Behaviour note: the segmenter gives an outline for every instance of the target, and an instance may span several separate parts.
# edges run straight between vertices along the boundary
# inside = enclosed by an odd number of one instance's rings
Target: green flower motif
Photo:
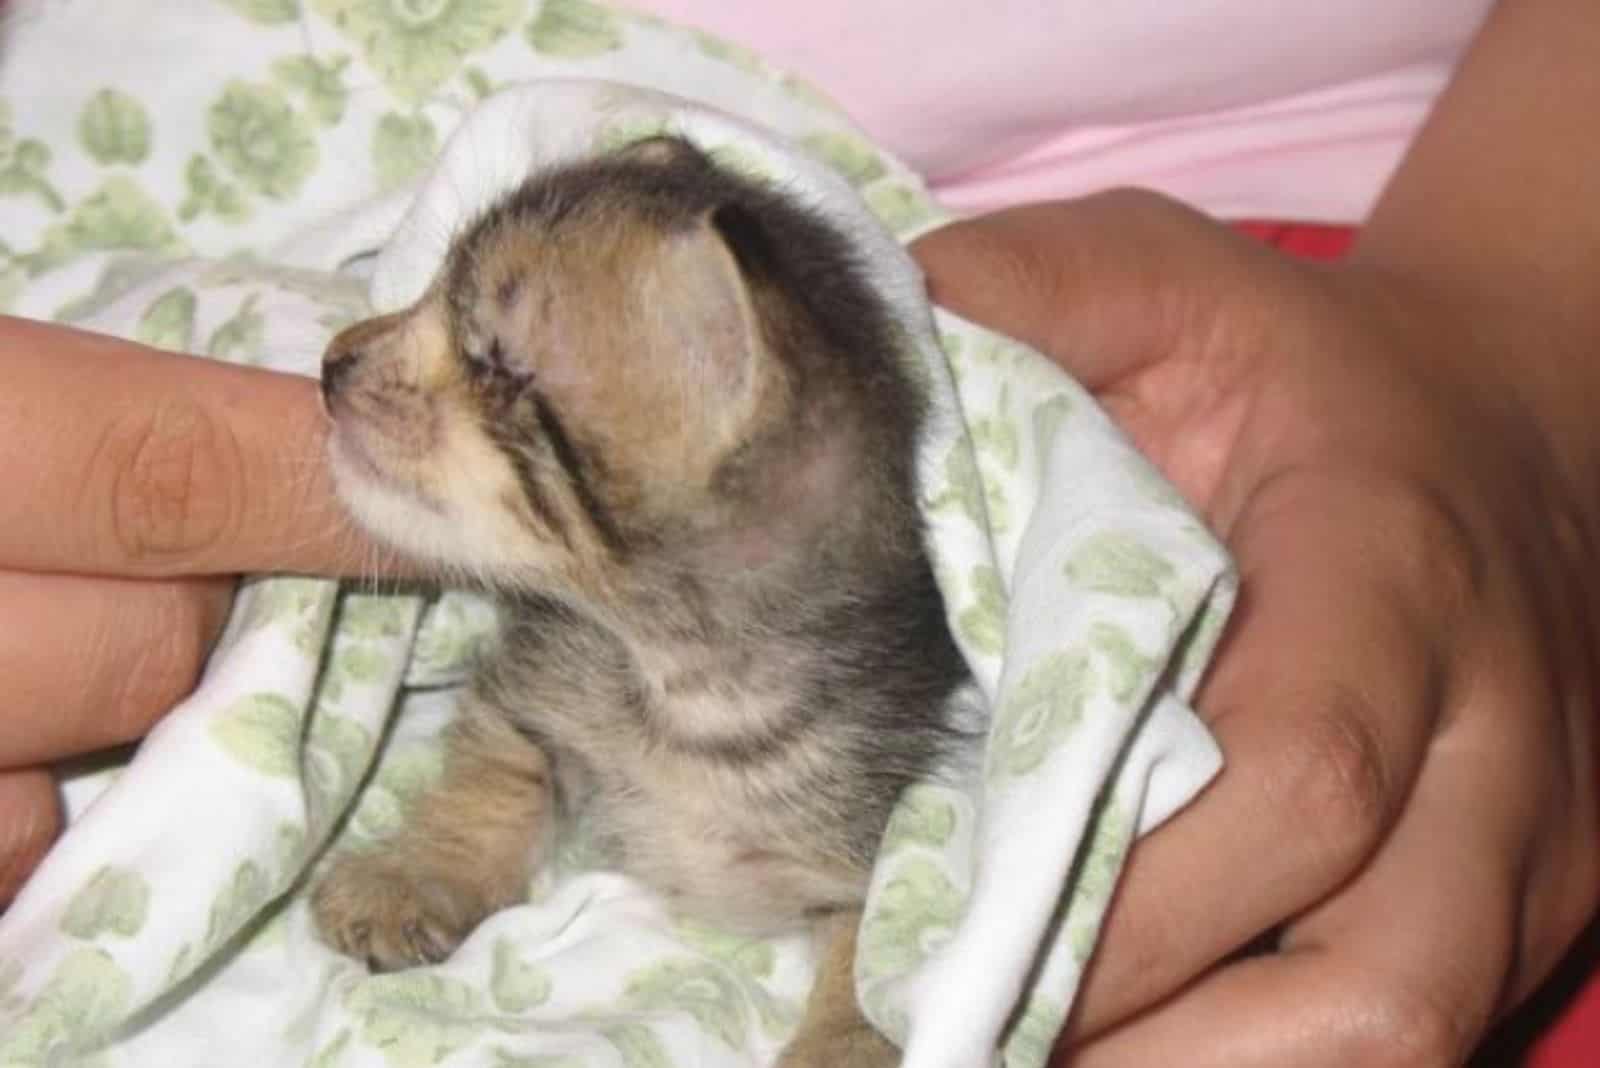
[[[205,942],[209,946],[215,947],[230,938],[256,916],[271,896],[272,888],[265,872],[254,860],[246,859],[238,865],[231,880],[219,891],[210,911]]]
[[[237,700],[210,724],[210,734],[230,756],[254,770],[274,777],[293,778],[298,770],[297,752],[301,721],[300,710],[284,696],[271,693],[258,693]]]
[[[119,163],[140,164],[149,156],[151,137],[150,123],[143,107],[136,98],[118,90],[107,88],[99,91],[89,100],[79,118],[78,133],[86,151],[101,164],[108,165]]]
[[[643,1024],[632,1022],[623,1022],[607,1028],[602,1036],[614,1046],[626,1068],[673,1068],[674,1063],[654,1031]]]
[[[124,937],[134,937],[142,929],[147,916],[150,896],[150,886],[139,872],[129,869],[108,866],[100,868],[86,885],[74,895],[60,923],[61,929],[70,936],[92,940],[105,932]]]
[[[1043,1068],[1048,1059],[1065,1018],[1067,1006],[1036,997],[1030,1001],[1026,1011],[1017,1019],[1004,1039],[1003,1052],[1005,1068]]]
[[[976,525],[996,533],[1004,532],[1008,525],[1008,510],[1004,492],[997,481],[985,481],[981,476],[973,448],[967,440],[957,440],[947,455],[944,469],[945,487],[928,501],[928,509],[936,511],[957,509]]]
[[[342,636],[363,640],[401,639],[408,633],[412,616],[411,602],[390,596],[349,593],[342,600],[339,607],[337,625]]]
[[[915,968],[947,939],[964,912],[965,896],[939,865],[925,856],[914,857],[899,867],[870,904],[862,922],[858,966],[863,978],[905,975]]]
[[[244,616],[241,630],[248,632],[271,626],[285,627],[295,648],[307,656],[318,656],[332,615],[337,587],[327,580],[294,578],[268,578],[251,581],[241,589],[241,598],[248,597],[243,606]]]
[[[154,273],[162,267],[162,257],[136,253],[127,255],[108,257],[92,289],[69,301],[53,312],[53,318],[60,322],[78,322],[146,284]]]
[[[279,872],[289,872],[297,869],[305,853],[306,843],[306,833],[298,823],[285,822],[278,827],[275,836],[275,858]]]
[[[34,273],[57,266],[85,252],[136,250],[175,253],[182,251],[182,245],[161,204],[150,196],[135,180],[125,174],[114,174],[97,190],[75,206],[67,219],[47,229],[38,251],[19,259]],[[4,182],[0,179],[0,193],[5,192]]]
[[[272,70],[275,77],[286,86],[305,95],[309,109],[316,120],[326,126],[336,125],[344,116],[348,95],[343,76],[351,61],[349,56],[331,57],[326,63],[311,55],[286,57],[274,63]]]
[[[8,312],[15,307],[15,301],[27,284],[27,272],[17,265],[9,265],[0,270],[0,313]],[[0,257],[5,254],[0,251]]]
[[[1081,648],[1046,655],[1031,667],[999,709],[988,756],[990,776],[1021,776],[1036,770],[1081,720],[1085,706],[1097,681],[1088,652]]]
[[[971,586],[974,598],[973,603],[959,614],[957,624],[961,634],[975,650],[993,656],[1003,653],[1008,607],[1008,598],[998,570],[988,565],[979,565],[971,571]]]
[[[532,48],[541,54],[561,58],[577,59],[594,57],[620,48],[623,42],[621,27],[618,18],[606,8],[589,0],[544,0],[538,15],[527,27],[527,38]]]
[[[635,114],[622,116],[602,127],[595,136],[595,149],[601,153],[620,152],[640,142],[663,136],[678,136],[669,116],[654,114]]]
[[[188,222],[205,213],[215,214],[225,222],[236,224],[246,220],[251,214],[251,207],[238,187],[219,178],[209,157],[197,154],[190,159],[184,173],[187,195],[179,205],[177,215],[181,221]]]
[[[432,124],[424,115],[404,116],[394,112],[382,116],[374,129],[371,150],[373,167],[382,188],[391,189],[402,185],[426,170],[438,154],[438,136]]]
[[[985,455],[994,458],[1005,471],[1015,471],[1020,455],[1020,435],[1016,422],[1003,413],[972,420],[971,429],[974,444]],[[1008,405],[1009,387],[1003,387],[999,403],[1003,411]]]
[[[274,85],[231,80],[208,114],[208,134],[212,150],[242,183],[257,194],[275,199],[286,199],[295,195],[320,162],[317,143],[307,120],[292,108],[283,92]]]
[[[1117,624],[1101,621],[1090,626],[1088,638],[1089,645],[1100,657],[1106,669],[1108,691],[1119,701],[1129,701],[1153,679],[1159,666],[1157,660],[1142,651],[1127,630]]]
[[[905,239],[944,216],[925,193],[902,181],[892,180],[874,184],[864,191],[864,200],[883,225],[898,238]]]
[[[353,1035],[349,1029],[343,1029],[321,1050],[308,1063],[307,1068],[336,1068],[341,1062],[343,1053]]]
[[[311,0],[312,7],[333,22],[340,32],[352,40],[384,82],[404,102],[416,104],[454,75],[468,56],[488,48],[510,32],[525,8],[525,0]]]
[[[797,101],[811,108],[845,119],[847,114],[834,99],[813,83],[793,75],[781,75],[778,83],[784,91]]]
[[[259,294],[250,292],[241,302],[234,314],[215,329],[206,343],[206,352],[216,358],[230,362],[254,364],[259,363],[264,355],[266,327],[265,319],[257,309]]]
[[[436,745],[418,744],[385,755],[372,780],[363,790],[348,825],[353,836],[371,841],[382,840],[398,831],[410,806],[443,774],[443,757]]]
[[[490,1068],[585,1068],[588,1062],[581,1056],[574,1054],[549,1054],[529,1056],[517,1056],[502,1048],[497,1048],[492,1051],[496,1059]]]
[[[863,186],[876,180],[887,172],[880,154],[871,143],[854,134],[832,131],[820,131],[801,138],[800,143],[808,152],[828,165],[855,186]]]
[[[515,946],[510,940],[502,938],[496,941],[493,951],[493,967],[490,985],[491,994],[496,1007],[503,1012],[515,1014],[522,1013],[543,1003],[549,998],[553,984],[549,972],[543,968],[526,964],[518,957]]]
[[[0,1038],[0,1064],[37,1065],[62,1062],[69,1051],[87,1044],[124,1018],[133,988],[129,975],[102,950],[84,947],[65,958],[22,1016],[21,1022]]]
[[[938,850],[948,844],[956,829],[959,818],[955,804],[948,798],[946,789],[926,784],[916,784],[905,790],[893,811],[882,842],[881,851],[887,853],[912,845]]]
[[[1073,400],[1064,394],[1057,394],[1037,406],[1032,413],[1032,421],[1036,437],[1041,452],[1048,452],[1073,408]]]
[[[471,1042],[484,1030],[481,994],[466,983],[420,969],[369,978],[352,989],[344,1005],[360,1022],[362,1040],[382,1050],[391,1068],[431,1068]]]
[[[365,768],[374,743],[370,731],[354,720],[332,714],[319,704],[314,714],[307,734],[304,758],[305,772],[304,784],[308,800],[308,815],[313,826],[323,826],[341,811]]]
[[[495,622],[492,606],[456,591],[444,595],[430,606],[419,627],[406,680],[407,685],[431,685],[459,678],[493,634]]]
[[[766,75],[769,70],[757,52],[708,32],[691,29],[689,32],[699,50],[708,57],[735,67],[749,74]]]
[[[474,65],[469,65],[462,70],[462,77],[473,94],[480,101],[495,93],[495,86],[487,74],[480,68]]]
[[[197,299],[193,290],[183,285],[166,291],[148,306],[141,316],[135,330],[135,338],[142,343],[166,350],[181,352],[186,351],[192,346]]]
[[[1135,811],[1112,798],[1103,804],[1093,821],[1086,854],[1077,868],[1066,913],[1069,923],[1067,943],[1079,968],[1086,965],[1133,839],[1137,821]]]
[[[1065,568],[1066,575],[1073,583],[1086,590],[1128,597],[1149,597],[1161,595],[1165,585],[1178,575],[1175,566],[1128,534],[1108,531],[1093,536],[1075,551]]]
[[[0,100],[0,196],[34,195],[43,200],[52,211],[59,212],[65,209],[65,201],[44,176],[52,157],[49,147],[41,141],[30,138],[16,141],[11,124],[11,113],[8,101]]]
[[[266,25],[278,25],[296,21],[299,14],[297,0],[221,0],[224,4],[242,16],[256,23]]]
[[[648,1011],[674,1010],[687,1013],[706,1031],[715,1035],[733,1050],[744,1050],[748,1027],[739,985],[718,965],[698,960],[667,960],[644,969],[629,980],[623,994],[623,1005]]]
[[[780,1039],[792,1033],[802,1011],[802,1005],[797,999],[773,994],[766,984],[773,976],[777,961],[776,951],[769,942],[734,934],[689,920],[683,920],[676,925],[675,932],[684,945],[716,961],[742,989],[745,997],[754,1008],[762,1031],[770,1038]]]

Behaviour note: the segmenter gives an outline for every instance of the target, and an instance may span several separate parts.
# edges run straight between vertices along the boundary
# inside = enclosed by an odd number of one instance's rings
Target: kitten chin
[[[656,139],[616,155],[535,176],[459,234],[437,279],[413,308],[349,328],[330,345],[323,368],[336,486],[372,533],[493,591],[501,602],[501,634],[478,668],[447,741],[446,772],[385,852],[340,859],[316,889],[313,908],[326,938],[381,968],[441,959],[489,912],[515,902],[560,824],[578,810],[612,864],[654,886],[674,909],[768,931],[859,908],[874,852],[900,791],[934,772],[961,738],[945,717],[945,701],[965,677],[925,551],[914,470],[925,403],[892,314],[868,282],[846,238],[781,192],[724,171],[683,141]],[[871,1036],[848,996],[850,923],[835,923],[807,1032]],[[863,1040],[873,1063],[886,1058],[880,1040]],[[831,1037],[795,1049],[836,1049]]]

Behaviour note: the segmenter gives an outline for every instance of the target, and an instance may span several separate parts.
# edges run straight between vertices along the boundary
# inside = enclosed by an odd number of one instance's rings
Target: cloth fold
[[[0,78],[5,174],[32,167],[33,182],[0,187],[4,286],[12,309],[175,348],[311,374],[327,337],[354,318],[408,303],[428,282],[456,228],[536,169],[669,131],[802,199],[842,228],[893,308],[937,403],[919,454],[931,554],[973,680],[950,708],[985,737],[961,764],[907,792],[890,822],[873,876],[856,969],[862,1004],[914,1067],[1042,1064],[1067,1012],[1131,841],[1185,804],[1219,767],[1216,746],[1186,706],[1225,621],[1234,583],[1223,551],[1082,390],[1037,353],[930,307],[902,241],[945,218],[917,181],[807,87],[708,37],[575,0],[460,0],[408,21],[356,0],[168,0],[139,6],[139,24],[186,17],[208,43],[167,82],[177,54],[137,33],[126,9],[65,3],[18,20]],[[580,828],[530,890],[529,903],[489,918],[445,964],[379,977],[321,945],[311,930],[304,891],[326,848],[378,848],[438,769],[437,737],[476,647],[493,631],[492,608],[470,595],[380,596],[309,578],[265,577],[247,583],[198,690],[155,729],[132,761],[69,782],[71,828],[0,924],[0,1064],[611,1065],[768,1064],[796,1024],[812,965],[801,937],[751,941],[670,916],[645,888],[593,866]]]

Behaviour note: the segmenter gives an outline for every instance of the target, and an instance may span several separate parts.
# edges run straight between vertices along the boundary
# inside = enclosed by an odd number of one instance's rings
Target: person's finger
[[[1518,903],[1529,823],[1537,821],[1539,791],[1520,779],[1530,754],[1508,751],[1504,731],[1479,729],[1464,716],[1435,743],[1394,831],[1368,866],[1337,894],[1285,928],[1280,951],[1223,966],[1163,1005],[1106,1035],[1065,1060],[1073,1068],[1185,1065],[1242,1068],[1289,1065],[1322,1068],[1375,1064],[1448,1065],[1462,1061],[1499,1006],[1518,939]],[[1512,748],[1531,741],[1532,730],[1512,740]]]
[[[925,275],[931,299],[953,312],[1007,334],[1059,361],[1090,390],[1101,391],[1209,335],[1218,306],[1206,288],[1172,282],[1216,278],[1219,291],[1260,251],[1192,209],[1148,191],[1118,190],[1078,199],[1024,205],[949,224],[917,239],[910,248]]]
[[[0,908],[10,901],[46,852],[62,827],[62,816],[57,789],[52,775],[44,768],[20,768],[0,772]]]
[[[49,575],[0,571],[0,677],[6,680],[5,708],[0,711],[0,769],[43,763],[137,738],[192,689],[204,660],[223,623],[232,594],[229,579],[148,580]]]
[[[1187,499],[1206,510],[1217,495],[1240,426],[1249,409],[1261,354],[1275,349],[1266,339],[1291,301],[1301,280],[1291,268],[1209,218],[1154,194],[1123,191],[1074,200],[1024,206],[950,225],[919,238],[912,249],[925,273],[931,298],[952,312],[1031,345],[1075,376]]]
[[[1211,965],[1326,895],[1356,871],[1386,834],[1404,801],[1432,725],[1424,714],[1395,716],[1393,709],[1436,710],[1444,699],[1430,636],[1446,622],[1416,617],[1404,587],[1380,588],[1352,576],[1387,573],[1388,560],[1441,551],[1428,523],[1400,506],[1324,484],[1295,489],[1294,479],[1283,478],[1244,515],[1234,537],[1244,594],[1233,628],[1197,701],[1225,753],[1226,767],[1202,797],[1134,849],[1070,1025],[1073,1040],[1086,1038],[1175,991]],[[1359,499],[1362,522],[1344,522]]]
[[[155,576],[288,570],[332,574],[370,567],[387,558],[355,532],[333,492],[323,453],[326,430],[315,381],[167,353],[124,341],[27,320],[0,318],[0,486],[0,566],[13,569]]]

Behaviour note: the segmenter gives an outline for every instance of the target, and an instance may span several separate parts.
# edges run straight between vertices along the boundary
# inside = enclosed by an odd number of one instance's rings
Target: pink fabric
[[[804,5],[673,0],[631,0],[637,5],[740,41],[833,94],[865,128],[923,172],[950,206],[968,211],[1131,183],[1155,187],[1225,217],[1353,221],[1362,218],[1492,0],[1341,0],[1337,4],[1277,0],[988,0],[810,0]]]

